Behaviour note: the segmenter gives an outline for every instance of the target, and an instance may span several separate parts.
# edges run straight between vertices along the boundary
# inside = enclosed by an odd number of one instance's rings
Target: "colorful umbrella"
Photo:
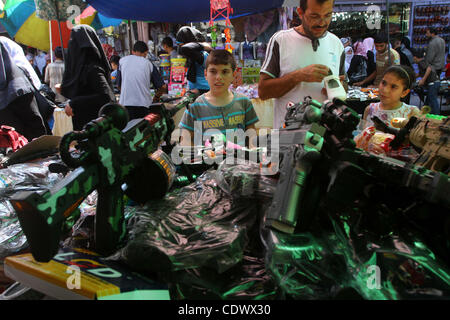
[[[49,22],[41,19],[36,16],[36,7],[33,0],[7,0],[5,4],[2,12],[0,12],[0,22],[5,28],[10,36],[16,40],[14,41],[48,52],[50,49],[50,33]],[[62,46],[58,32],[58,23],[55,21],[51,21],[51,28],[52,32],[51,37],[52,44],[52,49],[58,46]],[[66,47],[70,36],[70,31],[65,22],[61,22],[60,24],[64,47]]]
[[[112,27],[120,25],[123,19],[110,18],[105,16],[101,14],[91,6],[89,6],[81,13],[82,14],[75,19],[76,24],[85,24],[89,25],[96,30],[101,29],[107,27]]]
[[[10,36],[17,42],[48,52],[50,49],[50,41],[52,44],[52,50],[61,45],[57,21],[51,21],[51,28],[49,27],[49,22],[37,17],[37,12],[34,0],[7,0],[2,11],[0,11],[0,22],[5,28]],[[99,14],[96,10],[89,6],[82,12],[80,16],[75,18],[73,22],[77,24],[86,24],[91,25],[94,29],[98,29],[110,26],[116,26],[120,24],[122,20],[105,17]],[[61,36],[65,47],[67,47],[68,41],[70,37],[70,23],[64,22],[60,22]],[[50,28],[51,30],[51,39],[50,36]],[[45,16],[50,18],[51,16]]]

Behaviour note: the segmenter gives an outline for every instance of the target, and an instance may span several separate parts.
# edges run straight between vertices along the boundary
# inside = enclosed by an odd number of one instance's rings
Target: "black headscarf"
[[[199,51],[203,51],[203,47],[197,43],[200,42],[205,42],[205,39],[201,32],[195,29],[188,26],[185,26],[180,28],[176,35],[177,42],[185,44],[180,48],[180,52],[183,56],[183,49],[188,48],[192,50]],[[185,55],[187,59],[186,64],[187,70],[188,68],[187,75],[187,79],[195,84],[196,81],[196,73],[197,73],[195,65],[195,61],[190,57]]]
[[[179,42],[186,44],[186,43],[195,42],[204,42],[205,40],[204,36],[201,33],[201,32],[195,29],[188,26],[184,26],[179,29],[179,30],[176,35],[176,40]]]
[[[26,94],[33,92],[33,87],[25,74],[13,61],[8,51],[0,40],[0,110],[4,109],[12,102],[17,98]]]
[[[78,94],[79,85],[87,82],[86,75],[86,67],[92,65],[100,67],[105,71],[107,81],[111,81],[110,73],[111,71],[110,65],[98,37],[93,28],[87,25],[77,25],[72,30],[68,46],[68,50],[65,62],[65,70],[61,86],[61,91],[62,95],[68,98],[72,98]]]

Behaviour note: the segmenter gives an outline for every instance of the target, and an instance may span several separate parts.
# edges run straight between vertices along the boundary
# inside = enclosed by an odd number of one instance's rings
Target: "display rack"
[[[428,4],[415,4],[413,11],[414,14],[411,22],[413,27],[411,37],[412,42],[411,47],[417,50],[424,50],[428,45],[428,40],[426,37],[426,29],[429,27],[435,27],[438,36],[445,40],[446,44],[446,52],[449,52],[450,32],[449,19],[450,21],[450,3],[446,2],[442,3],[435,2],[431,2]]]

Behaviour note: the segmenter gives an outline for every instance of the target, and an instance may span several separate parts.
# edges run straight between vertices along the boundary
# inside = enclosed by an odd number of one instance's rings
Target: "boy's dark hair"
[[[404,44],[407,49],[410,50],[411,50],[410,43],[409,37],[408,39],[405,35],[401,40],[402,44]]]
[[[423,50],[419,50],[415,49],[417,50],[412,50],[413,57],[415,57],[420,58],[420,59],[424,57],[424,52]]]
[[[56,58],[63,59],[63,51],[62,47],[58,46],[59,47],[56,47],[54,51],[55,55]]]
[[[112,57],[111,55],[110,62],[111,63],[116,63],[114,64],[119,65],[120,58],[121,57],[117,55],[113,55]]]
[[[174,46],[172,38],[168,37],[166,37],[162,40],[161,45],[167,45],[169,48],[173,48]]]
[[[386,43],[386,44],[388,43],[388,39],[387,34],[383,33],[379,33],[374,36],[374,43]]]
[[[230,64],[234,72],[236,68],[236,62],[233,55],[228,51],[226,50],[221,49],[217,49],[211,51],[206,60],[206,71],[208,68],[209,64],[220,65],[225,65]]]
[[[305,12],[307,8],[307,0],[300,0],[300,8],[301,8],[303,12]],[[330,0],[316,0],[314,1],[318,3],[318,4],[322,4]],[[334,3],[334,0],[333,1]]]
[[[148,45],[145,42],[141,41],[136,41],[133,47],[133,51],[137,52],[144,53],[148,51],[149,51]]]
[[[415,83],[415,79],[416,79],[414,70],[411,67],[403,65],[395,65],[390,67],[384,72],[383,76],[390,73],[394,74],[400,79],[401,79],[405,87],[405,91],[407,89],[411,89],[413,83],[414,84]]]
[[[428,29],[430,33],[436,35],[437,35],[437,32],[435,27],[427,27],[427,31]]]

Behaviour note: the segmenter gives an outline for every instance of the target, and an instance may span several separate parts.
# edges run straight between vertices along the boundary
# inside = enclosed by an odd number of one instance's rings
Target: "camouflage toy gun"
[[[167,182],[160,175],[167,167],[163,160],[157,166],[151,157],[162,141],[170,141],[170,135],[175,126],[172,117],[176,112],[195,100],[196,95],[190,93],[169,110],[164,104],[155,104],[150,107],[150,114],[142,119],[135,119],[128,122],[128,114],[125,108],[117,104],[106,104],[99,112],[100,117],[86,124],[82,131],[74,131],[63,136],[60,145],[60,157],[66,165],[75,169],[49,191],[16,193],[11,199],[11,203],[18,214],[19,221],[28,241],[33,257],[40,262],[48,262],[58,251],[63,222],[82,202],[94,190],[98,190],[98,198],[95,221],[95,250],[102,255],[112,254],[125,234],[124,215],[124,193],[133,200],[140,203],[163,196],[167,190],[158,186]],[[78,144],[79,153],[69,152],[70,146],[75,140]]]
[[[391,124],[396,128],[400,128],[399,132],[395,132],[396,137],[389,145],[395,149],[408,137],[409,140],[413,145],[421,150],[419,157],[414,164],[421,166],[434,171],[442,172],[450,176],[450,117],[428,114],[420,117],[412,117],[408,120],[403,118],[394,118]]]

